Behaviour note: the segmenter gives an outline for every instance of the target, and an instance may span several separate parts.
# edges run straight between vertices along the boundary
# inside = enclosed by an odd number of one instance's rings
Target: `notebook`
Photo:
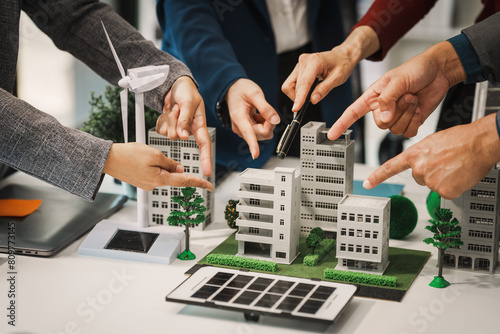
[[[47,257],[57,253],[69,245],[91,229],[100,221],[108,217],[122,207],[127,200],[127,196],[104,193],[99,193],[94,202],[89,202],[55,187],[30,186],[17,184],[11,184],[0,189],[0,198],[5,199],[9,198],[22,199],[43,199],[42,203],[38,210],[28,216],[21,218],[0,217],[0,253],[8,253],[8,239],[10,235],[11,247],[14,241],[16,254]]]

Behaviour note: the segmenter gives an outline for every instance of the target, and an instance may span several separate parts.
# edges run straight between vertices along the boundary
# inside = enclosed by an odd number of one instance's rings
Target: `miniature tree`
[[[429,219],[430,226],[428,224],[425,228],[434,234],[432,238],[427,238],[423,240],[426,244],[432,244],[433,246],[438,248],[438,265],[439,269],[438,276],[435,276],[433,281],[428,285],[438,288],[443,288],[448,286],[451,284],[446,281],[442,275],[444,254],[445,250],[451,247],[462,246],[463,242],[460,238],[461,232],[461,228],[459,225],[459,221],[455,218],[452,219],[453,213],[448,209],[435,209],[434,213],[438,219]]]
[[[172,201],[179,204],[182,207],[183,211],[172,211],[167,219],[168,224],[172,226],[180,226],[184,225],[185,229],[185,249],[182,253],[178,255],[178,258],[182,260],[189,260],[197,258],[189,249],[189,228],[195,225],[197,225],[205,221],[205,217],[204,212],[206,211],[206,207],[201,204],[205,200],[199,195],[195,194],[196,188],[192,187],[186,187],[181,189],[182,195],[172,197]]]
[[[411,200],[406,197],[399,195],[390,196],[391,201],[390,216],[390,231],[389,235],[391,239],[402,239],[409,235],[415,228],[417,224],[418,220],[418,213],[416,208],[414,204]]]
[[[236,220],[239,216],[239,212],[237,211],[236,210],[236,206],[239,202],[239,200],[229,200],[224,212],[224,216],[226,220],[229,227],[233,229],[237,229],[238,228],[236,225]]]
[[[312,254],[314,255],[315,250],[325,238],[326,236],[324,231],[319,227],[316,227],[311,230],[309,235],[306,239],[306,245],[307,247],[312,249]]]

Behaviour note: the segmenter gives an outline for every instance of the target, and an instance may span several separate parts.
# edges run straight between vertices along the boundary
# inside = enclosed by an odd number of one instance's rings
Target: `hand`
[[[172,140],[182,139],[187,140],[192,133],[200,149],[201,165],[203,173],[207,178],[212,174],[211,145],[210,139],[207,128],[204,103],[200,94],[192,79],[186,76],[182,76],[175,81],[170,90],[165,96],[163,112],[158,118],[156,126],[156,131]]]
[[[370,86],[368,90],[350,106],[332,127],[328,133],[328,137],[331,141],[337,138],[357,120],[372,110],[377,125],[383,129],[389,128],[394,134],[403,134],[408,137],[415,136],[420,126],[440,103],[449,88],[459,82],[465,80],[466,76],[457,54],[449,42],[441,42],[400,66],[388,72]]]
[[[272,138],[274,127],[280,122],[280,118],[274,109],[266,100],[263,92],[259,86],[249,79],[240,79],[231,85],[226,96],[233,132],[245,140],[249,147],[253,159],[255,159],[260,155],[258,141]]]
[[[385,163],[376,170],[364,181],[363,186],[369,190],[385,180],[409,168],[412,169],[413,177],[419,185],[426,185],[446,199],[452,199],[458,196],[478,183],[500,159],[500,142],[496,127],[495,115],[490,115],[470,124],[457,126],[432,134],[409,148],[402,153]]]
[[[334,48],[330,51],[310,54],[303,54],[299,57],[299,61],[290,75],[285,81],[282,86],[282,90],[294,103],[292,111],[296,112],[301,108],[305,101],[307,95],[316,77],[324,80],[318,84],[311,95],[311,103],[316,104],[320,101],[334,88],[344,83],[348,78],[359,61],[370,55],[379,49],[379,43],[378,36],[372,28],[367,26],[360,26],[352,31],[346,40],[340,45]]]
[[[198,187],[212,191],[214,186],[206,180],[183,173],[183,169],[182,165],[166,157],[159,151],[147,145],[139,143],[134,143],[120,144],[114,143],[111,147],[103,172],[125,182],[148,191],[160,186]]]

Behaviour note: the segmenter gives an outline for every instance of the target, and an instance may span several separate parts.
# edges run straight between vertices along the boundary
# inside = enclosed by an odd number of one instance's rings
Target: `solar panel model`
[[[166,297],[167,301],[219,308],[243,312],[247,320],[257,321],[260,314],[311,320],[331,323],[341,313],[353,296],[356,290],[356,286],[326,281],[319,281],[238,270],[206,266],[200,268],[182,283]]]

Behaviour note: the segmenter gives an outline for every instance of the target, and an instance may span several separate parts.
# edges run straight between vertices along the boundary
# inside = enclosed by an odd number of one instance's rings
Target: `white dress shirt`
[[[305,45],[311,41],[311,32],[308,19],[307,10],[307,0],[266,0],[266,2],[270,18],[274,33],[276,45],[276,52],[279,54],[299,48]]]

